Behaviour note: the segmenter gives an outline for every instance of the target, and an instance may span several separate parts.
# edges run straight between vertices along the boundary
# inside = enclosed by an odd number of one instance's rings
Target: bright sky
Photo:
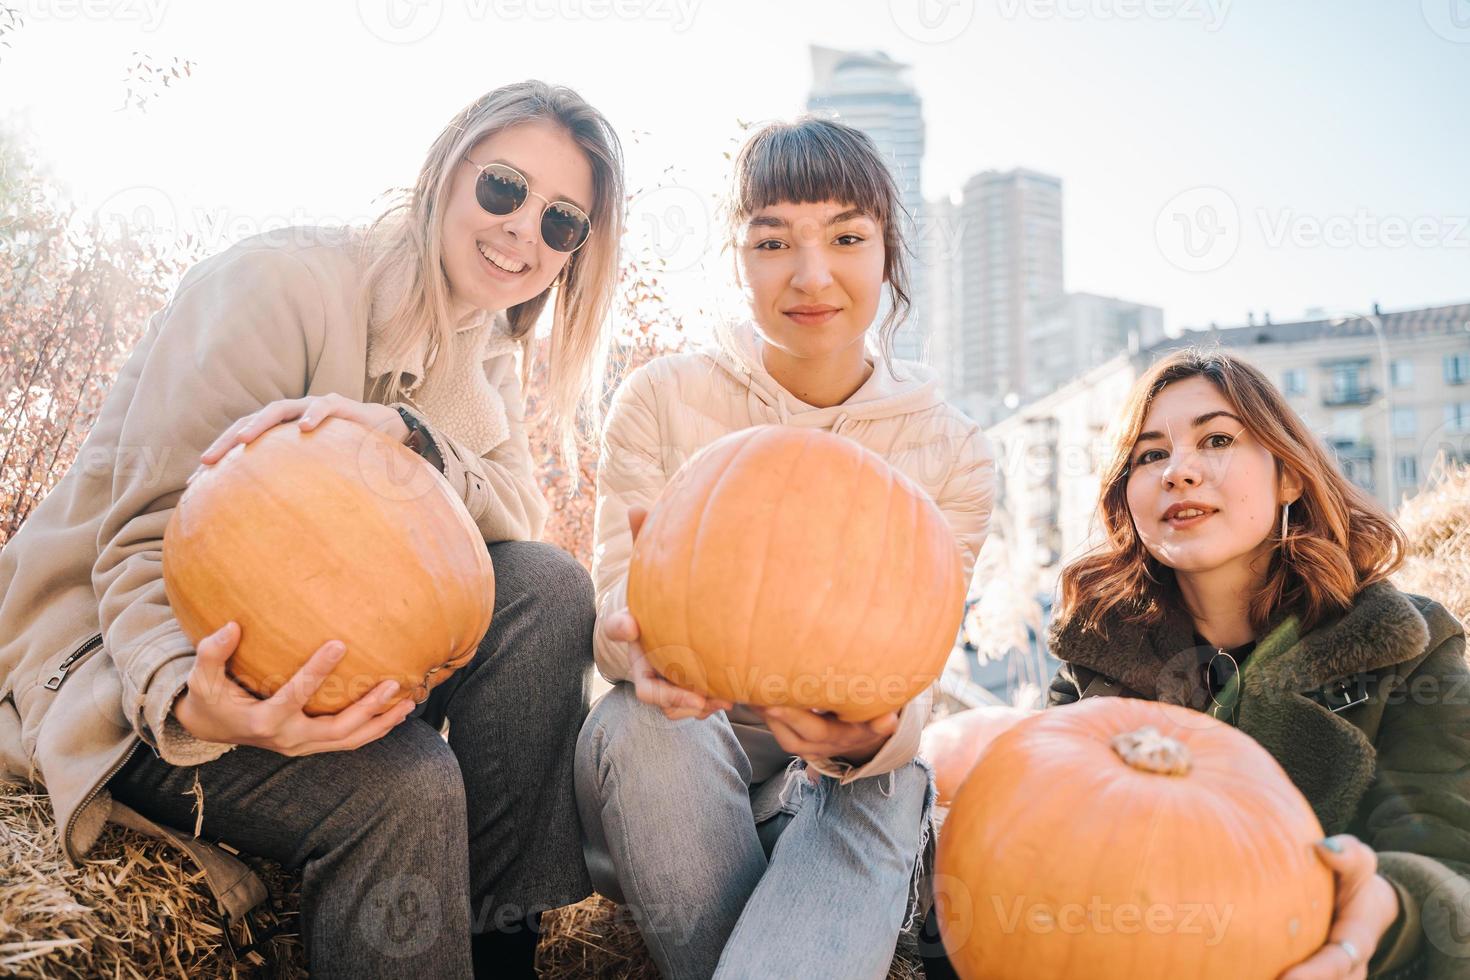
[[[26,21],[0,52],[0,106],[28,125],[53,172],[89,207],[154,210],[219,247],[268,226],[367,218],[377,192],[410,182],[430,141],[454,110],[495,85],[530,75],[571,84],[612,119],[624,137],[631,186],[651,193],[634,208],[633,225],[681,271],[670,290],[682,310],[706,305],[727,265],[706,232],[741,120],[788,116],[802,110],[811,77],[808,44],[881,49],[912,66],[928,125],[924,195],[950,193],[978,170],[1026,165],[1064,180],[1067,287],[1162,305],[1169,327],[1241,322],[1249,309],[1284,321],[1315,305],[1335,311],[1470,300],[1470,3],[1465,0],[909,0],[269,0],[230,5],[192,0],[12,0]],[[134,50],[163,65],[176,56],[197,62],[194,76],[139,110],[118,111]]]

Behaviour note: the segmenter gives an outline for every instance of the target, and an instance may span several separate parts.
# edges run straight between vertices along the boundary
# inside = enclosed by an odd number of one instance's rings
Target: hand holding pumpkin
[[[201,456],[202,465],[208,466],[216,462],[237,444],[247,444],[279,424],[296,419],[302,431],[309,431],[330,417],[342,417],[385,433],[401,444],[411,435],[398,411],[386,405],[360,402],[334,393],[325,395],[273,401],[257,411],[236,421],[209,446]]]
[[[260,700],[229,677],[224,666],[239,643],[239,626],[231,623],[200,641],[185,693],[174,705],[173,716],[193,736],[202,740],[258,747],[290,756],[354,749],[382,737],[411,714],[415,704],[410,698],[397,699],[397,682],[385,681],[334,715],[307,716],[303,708],[338,663],[345,648],[335,640],[324,645],[271,697]]]
[[[639,641],[639,627],[631,612],[625,608],[609,618],[603,627],[610,638],[627,644],[629,657],[629,680],[633,683],[636,697],[642,702],[659,708],[668,719],[676,721],[687,718],[705,719],[716,712],[733,708],[732,702],[707,697],[697,692],[677,686],[660,675],[648,661]],[[647,516],[647,509],[640,507],[630,507],[628,517],[631,533],[635,542]]]
[[[760,714],[782,749],[810,762],[837,759],[860,765],[870,760],[898,727],[898,713],[891,712],[866,722],[844,722],[820,712],[796,707],[771,707],[751,706]]]
[[[1336,899],[1328,941],[1313,955],[1281,975],[1280,980],[1365,980],[1369,961],[1399,912],[1397,892],[1388,881],[1376,872],[1377,858],[1372,849],[1352,835],[1338,835],[1317,846],[1319,857],[1336,875]],[[1342,944],[1345,940],[1358,952],[1355,958]]]

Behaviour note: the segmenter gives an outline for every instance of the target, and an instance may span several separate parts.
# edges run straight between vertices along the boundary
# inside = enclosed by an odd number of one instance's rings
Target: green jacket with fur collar
[[[1403,910],[1370,963],[1370,977],[1457,980],[1470,977],[1470,675],[1463,626],[1439,604],[1380,583],[1364,589],[1346,614],[1303,635],[1292,616],[1279,619],[1243,664],[1237,727],[1266,747],[1309,801],[1327,834],[1352,833],[1377,851],[1379,870],[1397,889]],[[1073,622],[1054,624],[1051,635],[1052,652],[1064,663],[1049,688],[1049,707],[1099,695],[1139,697],[1205,709],[1210,703],[1199,668],[1216,650],[1197,645],[1193,623],[1180,608],[1152,627],[1117,619],[1104,624],[1105,636]]]

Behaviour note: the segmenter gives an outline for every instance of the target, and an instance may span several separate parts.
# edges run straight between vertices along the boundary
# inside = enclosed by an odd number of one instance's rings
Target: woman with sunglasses
[[[728,241],[749,307],[749,320],[725,329],[713,349],[659,358],[630,375],[614,397],[599,463],[593,576],[600,602],[595,652],[599,670],[616,686],[592,709],[578,744],[576,779],[589,868],[598,892],[627,901],[663,977],[882,977],[887,974],[902,925],[917,912],[933,802],[931,771],[915,755],[933,697],[929,691],[868,723],[848,723],[814,711],[725,703],[675,685],[650,667],[626,601],[628,562],[643,516],[686,459],[726,433],[768,423],[827,431],[877,452],[931,496],[950,526],[967,576],[986,534],[994,484],[994,460],[980,428],[940,399],[931,370],[888,356],[909,307],[904,215],[889,167],[866,134],[835,121],[811,118],[765,126],[750,137],[736,158]]]
[[[366,229],[296,228],[251,238],[191,269],[126,364],[78,458],[115,463],[73,467],[2,552],[0,567],[0,752],[9,769],[45,781],[70,859],[83,858],[109,816],[129,812],[301,870],[303,935],[313,977],[398,977],[531,976],[538,913],[588,895],[571,783],[575,738],[584,713],[594,611],[589,576],[571,556],[537,541],[546,517],[523,424],[522,382],[535,322],[554,293],[548,398],[565,446],[573,443],[579,410],[596,410],[604,325],[615,282],[623,197],[619,141],[604,118],[571,90],[529,81],[494,90],[457,113],[434,142],[407,199]],[[373,427],[418,450],[459,494],[490,548],[497,580],[493,623],[473,659],[416,706],[384,684],[334,716],[308,717],[301,707],[343,651],[335,642],[317,649],[277,696],[258,701],[233,683],[224,667],[241,633],[233,623],[193,647],[172,615],[159,576],[162,533],[191,473],[282,423],[311,429],[333,415]]]

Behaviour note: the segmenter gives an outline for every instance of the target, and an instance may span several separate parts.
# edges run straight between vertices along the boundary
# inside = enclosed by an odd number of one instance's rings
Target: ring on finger
[[[1361,958],[1361,954],[1357,947],[1350,941],[1345,939],[1336,941],[1332,944],[1341,948],[1348,955],[1352,968],[1357,968],[1360,964]]]

